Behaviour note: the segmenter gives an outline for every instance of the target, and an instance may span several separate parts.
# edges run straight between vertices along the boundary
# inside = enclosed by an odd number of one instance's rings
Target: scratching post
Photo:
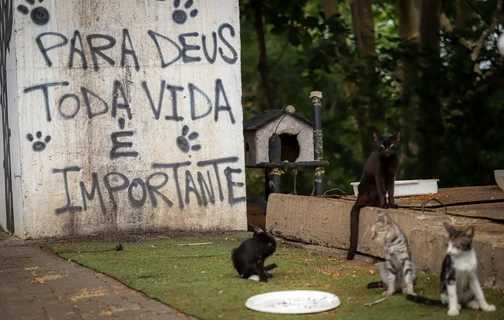
[[[321,119],[321,110],[322,92],[318,91],[312,91],[309,96],[312,102],[313,112],[313,132],[314,154],[314,161],[321,161],[323,157],[323,137]],[[323,182],[324,166],[317,166],[315,169],[314,179],[315,185],[315,195],[317,196],[323,194]]]
[[[273,133],[269,140],[269,163],[281,163],[281,140],[278,134]],[[279,193],[280,191],[281,176],[281,172],[280,168],[274,167],[266,170],[269,174],[268,191],[268,197],[270,193]]]

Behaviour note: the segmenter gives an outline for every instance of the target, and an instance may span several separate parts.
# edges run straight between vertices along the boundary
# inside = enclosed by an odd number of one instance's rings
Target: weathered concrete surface
[[[158,301],[149,298],[143,294],[127,287],[111,278],[44,252],[36,247],[28,246],[21,239],[6,234],[0,231],[0,314],[2,319],[161,319],[172,320],[197,319],[188,316]]]
[[[387,213],[399,224],[408,238],[412,254],[413,261],[423,270],[435,273],[439,273],[446,249],[446,232],[442,224],[446,221],[459,226],[467,226],[472,225],[476,227],[476,231],[473,245],[478,256],[479,264],[479,275],[481,282],[485,285],[493,285],[504,288],[504,225],[483,220],[451,216],[438,212],[428,212],[422,213],[418,211],[399,209],[387,209]],[[349,224],[350,212],[353,202],[349,201],[323,198],[278,194],[271,194],[268,203],[266,222],[266,228],[274,234],[288,239],[337,248],[347,249],[349,244]],[[358,251],[362,253],[383,258],[385,254],[381,245],[371,240],[369,229],[374,223],[376,214],[384,209],[367,207],[361,210],[359,228],[359,244]]]
[[[99,0],[81,0],[35,2],[15,1],[12,23],[9,18],[7,29],[12,36],[9,43],[4,43],[15,55],[0,64],[6,66],[9,75],[8,103],[2,102],[2,108],[9,111],[12,186],[14,201],[14,233],[23,238],[36,238],[113,231],[165,228],[189,230],[246,230],[244,152],[241,97],[240,23],[238,0],[176,1]],[[5,201],[0,198],[0,215],[5,215]],[[5,230],[7,218],[1,217],[0,224]]]

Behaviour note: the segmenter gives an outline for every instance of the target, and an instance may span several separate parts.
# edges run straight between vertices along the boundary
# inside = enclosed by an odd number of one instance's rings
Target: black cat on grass
[[[276,251],[276,242],[273,237],[259,227],[255,225],[253,237],[245,240],[239,247],[232,250],[232,262],[240,277],[240,278],[266,282],[274,275],[267,272],[277,267],[276,263],[264,266],[264,261]]]

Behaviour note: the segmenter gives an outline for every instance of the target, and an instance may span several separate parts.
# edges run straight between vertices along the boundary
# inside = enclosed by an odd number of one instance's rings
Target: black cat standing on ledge
[[[385,134],[381,135],[375,132],[373,137],[376,144],[376,149],[372,152],[365,165],[358,188],[358,196],[356,201],[351,210],[350,227],[350,243],[347,258],[349,260],[353,259],[357,250],[359,227],[359,219],[360,209],[366,206],[379,206],[383,208],[397,208],[394,202],[394,187],[399,161],[398,153],[400,145],[400,133],[393,134]],[[386,196],[388,192],[388,203]]]

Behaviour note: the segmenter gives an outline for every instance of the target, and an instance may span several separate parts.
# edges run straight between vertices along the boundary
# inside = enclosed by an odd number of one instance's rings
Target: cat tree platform
[[[457,206],[430,208],[423,212],[409,209],[384,209],[371,207],[361,208],[359,231],[359,241],[358,252],[379,258],[384,258],[384,251],[382,245],[372,241],[370,229],[375,221],[376,214],[381,211],[386,211],[400,226],[408,238],[413,260],[422,271],[439,274],[442,261],[446,251],[446,232],[443,226],[443,222],[452,223],[456,226],[475,226],[476,230],[473,245],[479,261],[478,271],[481,283],[486,286],[495,286],[504,289],[504,225],[502,221],[463,216],[468,212]],[[353,201],[320,197],[313,197],[282,194],[272,194],[268,201],[266,220],[266,229],[275,235],[286,239],[312,244],[341,249],[348,249],[349,243],[349,226],[350,210],[353,205]],[[485,215],[489,214],[496,218],[502,217],[502,210],[500,216],[495,216],[495,210],[489,210]],[[494,206],[502,206],[502,203],[495,203]],[[504,195],[501,190],[499,195]]]

